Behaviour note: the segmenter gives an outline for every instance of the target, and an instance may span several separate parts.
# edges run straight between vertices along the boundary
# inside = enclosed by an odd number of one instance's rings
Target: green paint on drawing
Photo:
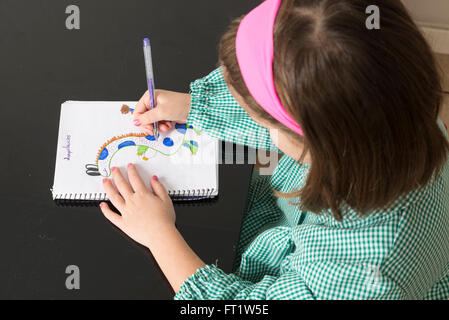
[[[144,154],[149,148],[149,146],[142,145],[138,145],[137,153],[140,155]]]

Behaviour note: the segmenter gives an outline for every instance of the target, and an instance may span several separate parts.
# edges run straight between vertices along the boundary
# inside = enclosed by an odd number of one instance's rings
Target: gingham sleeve
[[[234,274],[226,274],[220,269],[213,265],[207,265],[199,269],[182,284],[181,288],[176,294],[174,300],[227,300],[250,299],[254,300],[261,299],[265,299],[265,295],[270,286],[275,282],[276,278],[271,276],[266,276],[258,283],[253,283],[244,280]]]
[[[190,84],[191,104],[191,108],[188,116],[187,123],[204,131],[211,136],[226,141],[259,149],[278,151],[277,147],[272,142],[268,130],[257,124],[239,104],[234,98],[229,90],[225,81],[221,67],[219,67],[208,75]]]
[[[199,269],[182,284],[180,291],[176,294],[175,299],[198,300],[214,299],[227,300],[260,300],[308,300],[331,299],[399,299],[404,297],[404,292],[392,279],[384,275],[381,268],[360,261],[348,262],[330,257],[326,259],[314,259],[300,266],[294,266],[289,263],[295,256],[295,246],[292,241],[293,233],[290,227],[275,227],[262,232],[248,247],[243,254],[238,273],[227,274],[214,265],[208,265]]]
[[[400,299],[404,297],[402,289],[389,279],[378,274],[374,271],[360,264],[344,265],[331,263],[327,264],[310,264],[304,272],[287,272],[281,275],[275,276],[267,274],[257,283],[246,281],[234,274],[228,275],[213,265],[208,265],[200,269],[185,281],[175,296],[174,300],[297,300],[346,299]]]

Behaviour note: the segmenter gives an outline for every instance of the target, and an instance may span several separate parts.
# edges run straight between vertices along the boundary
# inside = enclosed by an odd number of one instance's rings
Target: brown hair
[[[251,96],[242,78],[235,54],[235,37],[241,18],[235,19],[220,41],[219,62],[227,69],[227,80],[242,97],[250,109],[297,139],[301,139],[305,146],[301,160],[309,150],[312,162],[304,187],[283,197],[300,197],[300,204],[303,209],[317,213],[330,208],[336,219],[342,220],[340,205],[344,202],[362,214],[367,214],[369,210],[387,207],[397,197],[429,182],[434,173],[438,174],[446,161],[449,143],[436,122],[442,100],[442,89],[435,61],[428,44],[399,0],[283,0],[277,16],[274,29],[274,54],[273,71],[276,89],[280,99],[287,111],[300,125],[304,133],[303,138],[283,126],[264,111]],[[369,5],[377,5],[380,9],[381,25],[379,30],[368,30],[365,24],[368,15],[364,12]]]

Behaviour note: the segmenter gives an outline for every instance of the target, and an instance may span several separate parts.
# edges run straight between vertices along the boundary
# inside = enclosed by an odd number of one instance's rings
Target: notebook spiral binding
[[[71,194],[58,194],[54,196],[54,201],[57,206],[64,206],[73,207],[77,206],[81,207],[92,206],[98,206],[102,201],[109,202],[106,193],[79,193],[75,194],[69,193]],[[212,195],[215,190],[214,188],[210,189],[207,189],[181,190],[169,190],[168,193],[173,202],[178,203],[192,204],[193,205],[203,203],[208,201],[212,201],[218,197]]]

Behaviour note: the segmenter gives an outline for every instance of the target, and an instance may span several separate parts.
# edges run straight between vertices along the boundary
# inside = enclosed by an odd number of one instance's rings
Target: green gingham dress
[[[347,206],[342,206],[343,222],[335,221],[329,209],[320,215],[302,211],[290,202],[300,200],[276,198],[273,194],[273,188],[285,192],[297,190],[304,184],[310,167],[284,155],[271,176],[257,176],[252,180],[237,253],[236,273],[227,274],[212,264],[199,269],[183,283],[174,299],[449,299],[449,160],[439,176],[427,185],[400,197],[386,210],[376,210],[364,218]],[[190,84],[192,105],[188,118],[188,123],[202,129],[210,135],[223,140],[269,150],[278,150],[271,142],[268,131],[254,122],[235,100],[226,86],[220,67],[207,76]],[[442,121],[438,119],[439,125],[447,137]]]

